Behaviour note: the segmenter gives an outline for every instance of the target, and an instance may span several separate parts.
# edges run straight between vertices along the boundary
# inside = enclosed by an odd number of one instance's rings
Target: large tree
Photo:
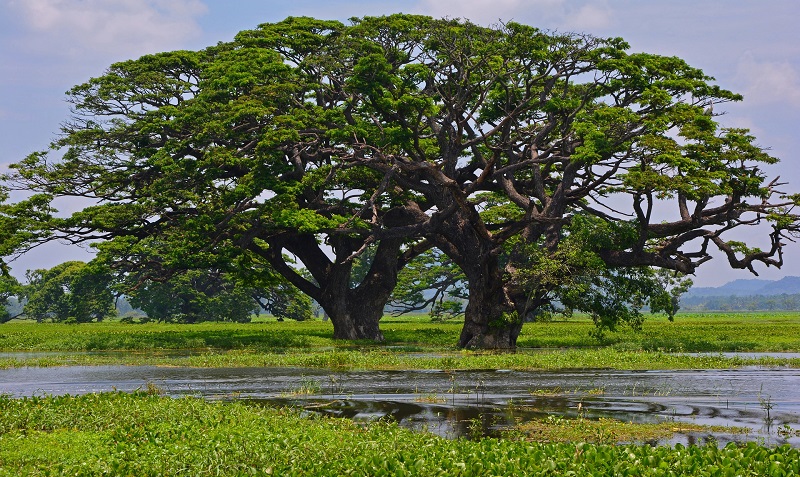
[[[25,317],[39,321],[70,322],[81,323],[93,321],[100,321],[114,314],[114,296],[111,288],[112,276],[106,267],[98,263],[86,263],[79,261],[68,261],[48,269],[31,270],[27,274],[28,281],[23,290],[25,301],[23,311]]]
[[[344,114],[340,107],[342,91],[323,86],[316,63],[325,57],[319,52],[343,25],[306,19],[273,26],[268,38],[255,45],[237,41],[198,51],[179,51],[147,56],[113,65],[106,74],[73,88],[68,94],[75,113],[51,148],[65,151],[62,158],[52,161],[48,152],[34,153],[17,165],[14,180],[20,187],[56,197],[84,197],[97,203],[65,219],[55,218],[45,225],[47,240],[100,241],[101,256],[117,269],[135,274],[142,280],[164,281],[178,270],[244,268],[257,280],[276,271],[322,306],[333,323],[337,338],[382,340],[378,324],[398,270],[416,251],[405,246],[406,238],[379,241],[372,267],[356,285],[350,278],[354,258],[374,239],[372,230],[382,228],[385,221],[393,226],[404,226],[415,213],[399,201],[390,201],[373,193],[388,186],[381,173],[348,168],[321,150],[328,130]],[[297,272],[296,261],[310,272],[311,279]]]
[[[782,195],[759,167],[775,162],[745,130],[720,128],[711,106],[742,99],[710,83],[712,79],[679,59],[641,53],[629,54],[622,39],[603,39],[577,34],[552,34],[514,23],[486,29],[463,21],[401,16],[356,20],[342,40],[351,56],[338,61],[329,82],[350,93],[344,108],[352,113],[337,130],[343,144],[336,150],[341,160],[388,174],[404,191],[413,191],[435,207],[422,233],[458,263],[468,280],[470,299],[459,345],[469,347],[514,347],[525,310],[548,303],[558,280],[519,280],[520,270],[535,269],[560,257],[576,257],[560,274],[609,277],[595,286],[600,289],[632,279],[653,281],[643,267],[656,267],[690,275],[711,257],[709,247],[720,249],[732,267],[755,271],[754,264],[782,265],[782,240],[798,232],[798,216],[791,211],[799,197]],[[738,228],[765,223],[768,247],[759,249],[728,238]],[[595,236],[595,240],[566,240],[573,236]],[[671,207],[665,216],[653,211]],[[581,246],[577,254],[568,247]],[[577,216],[592,218],[575,222]]]
[[[54,147],[66,151],[62,160],[50,162],[46,153],[35,153],[16,166],[15,183],[47,194],[91,197],[100,203],[55,224],[57,235],[75,240],[111,239],[105,250],[120,263],[155,270],[234,262],[241,266],[264,261],[323,306],[333,320],[337,337],[381,339],[377,321],[396,281],[397,271],[415,256],[435,246],[462,269],[470,296],[459,346],[513,348],[524,317],[563,295],[563,283],[579,285],[598,300],[576,299],[570,303],[600,313],[615,308],[600,301],[605,289],[651,296],[666,309],[665,295],[650,267],[691,275],[718,248],[733,267],[755,270],[754,264],[782,265],[782,239],[798,231],[797,196],[782,196],[760,167],[775,162],[745,130],[720,128],[712,107],[742,98],[711,83],[711,78],[677,58],[628,52],[624,40],[547,32],[513,22],[488,28],[461,21],[395,14],[389,17],[353,19],[350,25],[296,17],[240,33],[235,40],[198,52],[172,52],[114,65],[107,74],[70,91],[76,115]],[[767,247],[759,249],[731,239],[734,230],[766,223]],[[361,283],[352,286],[353,261],[372,246],[376,255]],[[157,240],[164,256],[155,262],[138,260],[137,245]],[[298,274],[290,260],[301,261],[313,279]],[[615,316],[636,321],[636,314],[617,312]]]
[[[240,284],[219,270],[191,270],[171,276],[169,280],[161,281],[148,280],[133,287],[126,287],[129,291],[127,296],[131,305],[145,312],[150,319],[161,321],[170,321],[186,323],[193,323],[207,321],[220,321],[249,322],[259,306],[254,299],[254,290]]]
[[[2,274],[0,277],[0,323],[5,323],[19,316],[21,311],[22,307],[19,301],[22,298],[24,289],[17,279],[9,274]]]

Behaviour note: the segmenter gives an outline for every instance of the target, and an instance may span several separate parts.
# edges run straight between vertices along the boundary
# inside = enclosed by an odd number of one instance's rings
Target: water
[[[310,412],[362,420],[392,419],[407,427],[427,430],[450,438],[476,434],[494,435],[518,422],[550,415],[576,417],[579,411],[587,418],[606,417],[636,422],[655,422],[670,421],[723,426],[747,427],[751,431],[745,435],[734,435],[723,431],[681,434],[665,442],[690,444],[712,439],[720,443],[751,440],[771,445],[789,444],[800,448],[800,435],[779,435],[778,430],[800,429],[800,368],[752,368],[725,370],[664,370],[648,371],[580,370],[552,372],[499,370],[447,371],[353,371],[333,372],[329,370],[288,368],[195,368],[140,366],[73,366],[46,368],[21,368],[0,370],[0,392],[13,396],[80,394],[113,391],[133,391],[155,385],[171,396],[195,395],[211,400],[245,400],[262,405],[300,406]]]

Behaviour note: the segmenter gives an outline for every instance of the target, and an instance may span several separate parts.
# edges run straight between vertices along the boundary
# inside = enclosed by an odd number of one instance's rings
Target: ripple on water
[[[752,433],[736,437],[723,431],[678,436],[687,444],[692,439],[712,437],[722,444],[730,440],[756,440],[760,442],[787,443],[800,448],[800,436],[781,437],[776,432],[781,426],[800,427],[800,368],[757,368],[714,370],[658,370],[654,371],[572,370],[561,372],[541,372],[510,370],[442,371],[336,371],[294,368],[189,368],[146,366],[71,366],[50,368],[16,368],[0,370],[0,393],[15,396],[77,394],[146,389],[148,384],[155,385],[171,396],[194,395],[214,399],[245,399],[265,404],[302,406],[310,412],[367,420],[379,418],[392,419],[414,429],[424,428],[448,437],[474,435],[476,422],[481,424],[483,433],[490,435],[515,423],[550,415],[573,417],[579,414],[590,419],[604,417],[641,423],[671,421],[718,426],[748,427]]]

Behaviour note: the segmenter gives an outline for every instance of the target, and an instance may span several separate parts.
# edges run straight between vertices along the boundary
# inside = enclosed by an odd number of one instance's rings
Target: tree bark
[[[477,215],[463,209],[453,213],[441,226],[434,242],[439,248],[458,264],[467,279],[469,291],[469,300],[465,313],[465,320],[458,344],[460,348],[477,349],[514,349],[522,326],[522,320],[518,318],[513,303],[506,290],[504,278],[504,271],[499,262],[495,243],[491,236],[483,227]]]
[[[380,297],[355,297],[353,292],[335,293],[331,294],[329,289],[322,296],[320,304],[326,312],[334,328],[333,338],[347,340],[369,340],[377,342],[384,342],[384,337],[379,328],[379,322],[383,314],[385,304],[387,300]]]
[[[395,286],[399,270],[410,257],[400,258],[403,239],[386,239],[379,243],[372,263],[364,279],[356,286],[351,288],[351,275],[353,263],[349,258],[359,245],[359,241],[353,244],[337,243],[335,260],[331,260],[322,251],[314,238],[309,236],[293,236],[288,239],[272,242],[270,250],[261,252],[279,273],[318,303],[334,325],[334,339],[384,341],[384,337],[379,328],[379,322],[383,315],[384,309]],[[313,276],[316,283],[309,282],[284,261],[282,254],[284,248],[299,258]]]
[[[334,329],[333,338],[348,340],[370,340],[378,342],[384,341],[383,335],[379,328],[379,322],[383,315],[384,309],[392,290],[387,282],[385,291],[376,286],[368,290],[360,286],[350,290],[350,285],[352,262],[332,262],[325,277],[315,278],[320,284],[317,292],[311,295],[323,309],[330,320]],[[365,278],[365,282],[375,280],[371,273]],[[391,275],[390,271],[386,273]]]
[[[504,287],[503,274],[496,257],[492,256],[485,256],[476,258],[476,266],[470,267],[470,272],[464,272],[467,276],[470,295],[469,302],[465,311],[465,321],[459,340],[459,347],[471,349],[514,349],[522,326],[522,322],[510,302]]]

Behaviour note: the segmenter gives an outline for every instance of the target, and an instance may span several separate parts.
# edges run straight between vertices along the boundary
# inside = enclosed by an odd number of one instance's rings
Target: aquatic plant
[[[303,376],[299,385],[293,387],[288,391],[282,394],[284,396],[303,396],[320,394],[322,387],[320,382],[313,377]]]
[[[658,423],[641,423],[625,422],[610,418],[588,419],[578,408],[578,416],[573,418],[551,415],[541,419],[536,419],[520,424],[512,429],[516,436],[520,431],[525,439],[538,442],[558,443],[579,442],[589,442],[599,444],[640,443],[652,442],[671,437],[675,434],[723,432],[727,434],[743,434],[750,430],[746,428],[711,426],[690,423],[666,421]]]
[[[374,476],[439,475],[481,476],[489,475],[542,476],[574,475],[657,476],[684,475],[701,476],[733,475],[784,476],[800,474],[800,450],[788,447],[766,448],[755,444],[687,447],[681,445],[657,447],[629,445],[600,445],[585,443],[540,443],[508,439],[448,440],[426,433],[409,431],[387,421],[359,424],[348,420],[328,418],[305,419],[298,410],[264,408],[237,402],[208,402],[194,398],[173,399],[141,393],[132,394],[114,393],[82,396],[40,397],[16,400],[0,396],[0,476],[35,475],[134,475],[138,476],[255,475],[370,475]]]

